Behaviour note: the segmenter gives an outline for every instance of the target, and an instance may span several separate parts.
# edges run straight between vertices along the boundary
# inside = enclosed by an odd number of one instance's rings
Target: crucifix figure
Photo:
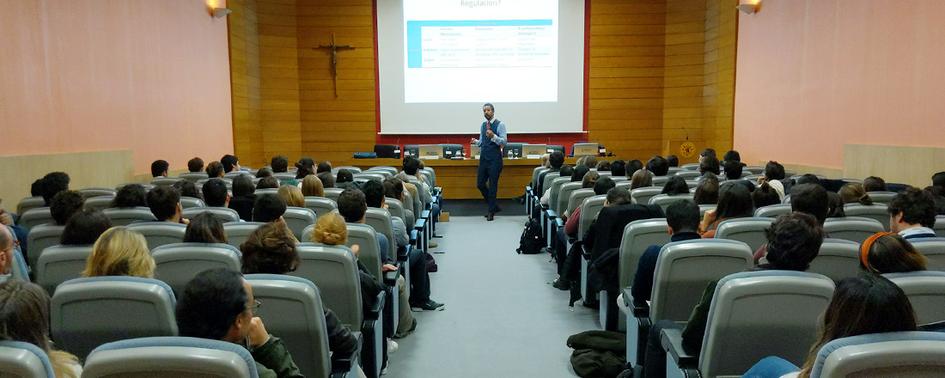
[[[326,45],[320,45],[314,49],[318,50],[321,49],[326,49],[330,51],[330,58],[331,73],[335,98],[338,98],[337,85],[337,52],[340,50],[352,50],[356,48],[349,45],[337,45],[335,42],[335,35],[332,31],[330,35],[330,44]]]

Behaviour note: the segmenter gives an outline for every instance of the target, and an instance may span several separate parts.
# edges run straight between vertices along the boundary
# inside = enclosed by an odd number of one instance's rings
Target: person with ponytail
[[[50,298],[42,288],[32,283],[19,280],[8,280],[0,284],[0,340],[18,341],[33,344],[47,353],[54,372],[57,378],[77,378],[81,376],[82,367],[75,356],[66,352],[55,350],[50,339]]]

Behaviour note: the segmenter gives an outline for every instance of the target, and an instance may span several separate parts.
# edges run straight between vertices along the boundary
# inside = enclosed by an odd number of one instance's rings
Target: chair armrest
[[[347,358],[339,358],[331,360],[331,378],[343,378],[348,377],[350,373],[354,376],[352,371],[354,367],[359,366],[359,358],[363,344],[363,336],[362,332],[356,331],[352,331],[351,334],[357,338],[357,348],[351,356]]]
[[[384,272],[382,274],[385,285],[386,285],[392,288],[392,290],[396,290],[394,287],[397,281],[397,277],[399,276],[399,266],[395,265],[398,269],[396,270]]]
[[[684,350],[682,346],[682,329],[678,328],[664,328],[661,332],[660,338],[662,347],[681,369],[696,369],[698,362],[698,356],[689,355]]]
[[[415,224],[414,226],[414,230],[422,231],[425,228],[426,224],[426,219],[421,217],[417,219]]]
[[[428,208],[422,211],[421,214],[422,214],[421,217],[423,219],[430,219],[431,215],[431,211],[430,211],[429,207]],[[428,206],[430,205],[426,205]]]
[[[554,218],[554,222],[555,226],[559,228],[564,227],[565,223],[563,219],[559,217],[555,217],[557,218]]]
[[[405,246],[397,249],[398,254],[397,255],[397,261],[400,262],[404,262],[408,260],[409,259],[409,255],[412,248],[412,244],[409,244]]]
[[[387,293],[385,290],[377,294],[377,299],[373,305],[369,310],[369,317],[365,320],[377,320],[382,312],[384,307],[385,302]]]
[[[631,287],[627,287],[622,289],[623,297],[624,304],[632,311],[634,317],[639,319],[643,318],[647,319],[647,323],[649,323],[649,306],[645,303],[639,303],[633,298],[632,291]]]
[[[548,209],[546,207],[545,211],[546,215],[549,219],[553,219],[558,217],[558,215],[554,210]]]
[[[415,228],[416,229],[411,229],[409,233],[409,244],[413,246],[416,246],[419,238],[419,233],[417,229]]]

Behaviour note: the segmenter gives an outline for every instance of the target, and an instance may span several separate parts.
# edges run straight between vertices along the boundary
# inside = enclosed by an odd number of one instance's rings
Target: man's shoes
[[[428,242],[428,248],[433,249],[437,248],[438,246],[439,245],[435,242],[432,241]]]
[[[486,215],[486,220],[489,221],[493,221],[494,219],[494,213],[491,212]]]
[[[418,321],[414,317],[411,327],[407,330],[401,334],[402,333],[395,334],[393,338],[398,339],[406,337],[413,333],[417,329],[418,325]]]
[[[569,280],[565,280],[559,277],[559,278],[555,280],[552,284],[552,286],[559,290],[566,291],[570,290],[570,282]]]
[[[391,354],[396,353],[399,348],[399,346],[397,342],[391,339],[387,339],[387,350],[388,354]]]
[[[436,302],[432,300],[429,300],[424,303],[420,304],[411,304],[411,309],[414,311],[435,311],[433,310],[441,311],[445,310],[445,304]]]

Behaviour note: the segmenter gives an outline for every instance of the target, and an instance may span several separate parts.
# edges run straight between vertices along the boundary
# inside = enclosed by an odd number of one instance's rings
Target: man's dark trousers
[[[502,158],[491,158],[489,159],[480,160],[477,175],[477,187],[488,204],[489,213],[495,213],[499,211],[496,200],[499,176],[503,167]]]

